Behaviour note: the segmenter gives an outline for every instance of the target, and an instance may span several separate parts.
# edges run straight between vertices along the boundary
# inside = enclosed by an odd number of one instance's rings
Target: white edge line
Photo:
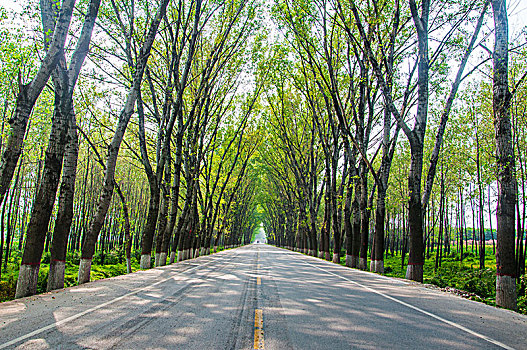
[[[442,322],[449,325],[464,331],[468,333],[500,347],[504,349],[511,350],[515,350],[515,349],[494,339],[471,330],[461,325],[449,320],[443,318],[432,313],[410,304],[390,296],[384,293],[367,286],[361,284],[357,282],[329,271],[327,271],[315,265],[305,261],[302,262],[305,264],[314,267],[328,274],[330,274],[345,280],[363,288],[369,291],[377,294],[383,297],[419,312]]]
[[[0,349],[3,349],[13,345],[58,326],[63,324],[77,319],[85,315],[107,306],[112,304],[116,302],[144,291],[169,280],[173,279],[174,275],[149,285],[145,287],[140,288],[121,296],[76,314],[31,332],[5,343],[0,345]],[[217,258],[202,264],[178,273],[187,272],[194,270],[200,267],[205,266],[217,260]]]

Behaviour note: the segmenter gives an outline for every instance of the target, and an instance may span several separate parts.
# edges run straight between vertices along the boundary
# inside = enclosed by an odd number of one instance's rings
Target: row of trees
[[[422,282],[425,253],[436,245],[450,250],[450,242],[457,241],[460,250],[467,247],[467,238],[479,243],[480,265],[484,266],[486,213],[497,218],[496,262],[497,266],[496,303],[504,307],[516,309],[516,278],[525,273],[524,231],[525,215],[524,169],[525,93],[525,47],[509,41],[506,1],[373,1],[363,2],[332,0],[302,1],[275,1],[272,14],[283,40],[280,66],[266,94],[266,120],[270,129],[263,158],[266,177],[263,199],[264,223],[275,244],[327,258],[339,263],[342,247],[346,253],[346,265],[366,269],[371,248],[371,271],[384,273],[384,255],[389,245],[397,243],[403,253],[409,252],[406,278]],[[466,203],[473,203],[475,223],[470,223],[474,237],[468,237]],[[509,50],[514,53],[514,64],[509,67]]]
[[[267,70],[258,57],[264,57],[259,19],[259,3],[255,1],[122,1],[118,0],[60,1],[41,0],[38,7],[32,3],[11,13],[3,11],[2,64],[6,82],[19,82],[2,88],[3,112],[0,175],[2,253],[6,262],[15,247],[23,250],[16,291],[16,298],[36,294],[42,253],[51,251],[47,290],[63,288],[67,251],[80,251],[78,284],[88,282],[95,253],[103,254],[111,248],[124,251],[130,273],[132,248],[141,250],[140,267],[144,269],[211,253],[219,244],[233,246],[249,241],[254,227],[255,193],[258,183],[252,157],[259,146],[261,130],[257,107]],[[21,21],[28,24],[23,30],[12,31]],[[40,20],[34,8],[40,8]]]
[[[219,245],[232,246],[248,242],[261,219],[273,243],[339,262],[343,250],[348,267],[368,268],[383,274],[385,253],[400,250],[404,259],[409,252],[406,278],[422,282],[425,257],[435,252],[440,259],[455,240],[458,250],[478,249],[481,268],[485,263],[485,227],[496,222],[497,305],[516,308],[516,280],[525,270],[525,56],[524,42],[509,41],[505,1],[493,0],[450,1],[378,0],[363,2],[335,0],[298,1],[275,0],[267,10],[259,1],[154,0],[138,2],[121,0],[39,1],[40,14],[32,2],[22,11],[2,12],[1,64],[3,113],[0,176],[2,258],[5,262],[16,248],[23,250],[16,297],[35,294],[43,251],[51,251],[48,290],[63,287],[67,252],[80,252],[78,283],[89,282],[93,259],[114,248],[123,251],[130,272],[133,251],[139,251],[140,267],[144,269],[209,253]],[[278,31],[272,43],[263,24],[272,24]]]

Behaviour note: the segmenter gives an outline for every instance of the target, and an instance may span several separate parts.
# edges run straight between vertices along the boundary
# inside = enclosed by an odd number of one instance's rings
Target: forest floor
[[[479,257],[471,251],[464,252],[464,257],[462,262],[459,261],[459,253],[452,247],[450,254],[446,254],[441,260],[441,265],[435,268],[436,256],[436,252],[431,252],[429,258],[425,259],[423,282],[430,285],[435,286],[446,292],[453,293],[465,298],[485,303],[489,305],[495,306],[496,261],[491,247],[487,247],[485,258],[485,269],[479,269]],[[388,255],[385,259],[385,275],[390,277],[405,278],[406,266],[408,256],[407,254],[403,265],[401,254],[392,256]],[[527,314],[527,292],[525,287],[527,284],[527,275],[523,275],[521,278],[524,288],[522,292],[520,283],[518,286],[518,313]],[[341,265],[345,265],[345,255],[341,259]]]

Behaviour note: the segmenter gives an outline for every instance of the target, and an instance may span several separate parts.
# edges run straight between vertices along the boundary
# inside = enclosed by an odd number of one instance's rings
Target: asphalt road
[[[445,293],[402,281],[342,267],[311,257],[261,244],[254,244],[185,262],[91,283],[59,291],[0,304],[0,349],[254,349],[483,349],[527,349],[527,317],[467,300]]]

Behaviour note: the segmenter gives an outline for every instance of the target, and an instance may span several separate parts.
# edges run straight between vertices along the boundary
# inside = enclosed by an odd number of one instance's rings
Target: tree
[[[76,49],[71,58],[69,68],[67,68],[63,52],[60,56],[60,62],[53,72],[53,79],[55,91],[55,103],[54,116],[48,144],[42,178],[35,199],[27,232],[26,242],[17,284],[16,298],[35,294],[38,280],[38,273],[45,239],[60,177],[69,126],[74,124],[73,99],[73,93],[84,59],[87,54],[93,28],[101,0],[92,0],[88,5],[83,27]],[[55,250],[63,250],[55,258],[51,274],[52,289],[56,283],[59,287],[63,282],[66,234],[70,227],[65,227],[64,231],[55,235]],[[50,32],[57,27],[55,20],[61,21],[53,16],[54,10],[50,2],[42,8],[44,33]],[[58,274],[58,281],[53,281]]]
[[[510,111],[511,93],[509,89],[508,70],[508,21],[506,0],[492,0],[495,28],[495,39],[493,57],[493,106],[496,141],[497,172],[498,186],[497,231],[496,262],[497,269],[496,286],[496,305],[514,310],[517,308],[516,291],[515,232],[515,214],[517,187],[514,171],[515,167],[515,160],[512,142]]]
[[[92,220],[82,248],[82,254],[79,268],[78,279],[79,285],[90,281],[90,277],[91,265],[96,243],[110,205],[111,200],[115,183],[114,177],[117,159],[122,141],[140,90],[143,76],[150,53],[153,44],[161,21],[165,15],[169,0],[161,1],[154,17],[148,27],[148,31],[143,44],[140,49],[135,68],[133,78],[133,82],[120,115],[118,124],[111,142],[108,148],[108,153],[104,175],[104,183],[95,214]]]

